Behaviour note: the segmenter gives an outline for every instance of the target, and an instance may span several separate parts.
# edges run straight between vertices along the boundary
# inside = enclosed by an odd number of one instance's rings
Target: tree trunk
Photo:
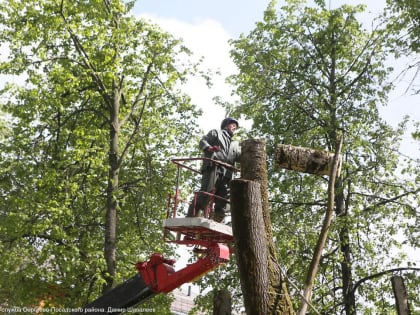
[[[276,149],[275,160],[277,166],[281,168],[307,173],[319,175],[329,175],[334,164],[334,153],[317,150],[311,148],[297,147],[289,145],[279,144]],[[340,175],[341,165],[341,154],[338,158],[337,177]]]
[[[398,314],[399,315],[410,315],[411,313],[409,308],[408,297],[403,278],[400,276],[392,276],[391,278],[392,286],[396,302],[396,306]]]
[[[266,240],[262,210],[260,184],[255,181],[242,180],[238,179],[231,182],[231,199],[232,229],[235,240],[235,252],[237,260],[246,313],[250,315],[263,315],[267,314],[269,303],[269,297],[267,288],[269,287],[268,272],[269,269]]]
[[[103,290],[104,293],[110,290],[114,285],[116,270],[116,240],[117,218],[117,209],[118,207],[117,194],[119,187],[119,122],[118,118],[119,114],[119,105],[120,101],[118,93],[115,93],[112,105],[110,109],[110,116],[111,120],[110,129],[109,167],[109,174],[107,192],[107,199],[105,223],[105,232],[104,255],[107,268],[105,277],[106,281]]]
[[[335,212],[337,217],[341,217],[342,223],[342,227],[339,231],[339,239],[340,249],[342,254],[341,267],[342,290],[345,313],[347,315],[352,315],[356,314],[356,303],[352,267],[352,258],[350,243],[350,239],[349,224],[345,222],[349,219],[348,208],[349,200],[346,200],[343,183],[340,178],[338,179],[335,188],[336,193],[335,196]]]
[[[214,291],[213,300],[213,315],[231,315],[231,297],[230,292],[226,289],[222,289],[220,290],[216,290]]]
[[[269,282],[267,290],[269,295],[269,314],[295,314],[293,308],[285,280],[283,279],[277,257],[277,253],[275,249],[273,238],[268,198],[267,181],[266,148],[266,144],[264,140],[249,139],[242,143],[241,173],[242,179],[247,180],[256,181],[260,183],[262,212],[264,224],[268,264],[268,270]]]
[[[353,288],[354,287],[352,271],[352,258],[350,244],[350,234],[349,229],[347,224],[344,224],[344,227],[340,230],[339,235],[340,243],[340,247],[342,254],[341,268],[342,278],[342,285],[344,306],[346,315],[356,315],[356,309],[355,296]]]

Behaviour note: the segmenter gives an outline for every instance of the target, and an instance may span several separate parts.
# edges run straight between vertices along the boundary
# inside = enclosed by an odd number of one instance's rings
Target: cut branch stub
[[[290,145],[280,144],[277,147],[275,157],[276,166],[286,169],[306,173],[321,175],[330,175],[334,160],[334,153],[318,150],[311,148],[299,147]],[[340,154],[339,159],[337,173],[337,178],[340,174],[342,158]]]

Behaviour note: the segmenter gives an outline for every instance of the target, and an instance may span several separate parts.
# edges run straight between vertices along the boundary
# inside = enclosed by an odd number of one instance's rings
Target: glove
[[[206,150],[206,151],[211,152],[216,152],[220,151],[220,147],[218,146],[209,146]]]

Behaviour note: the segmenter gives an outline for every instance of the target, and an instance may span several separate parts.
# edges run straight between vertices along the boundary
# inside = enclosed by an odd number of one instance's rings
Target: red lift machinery
[[[239,170],[230,165],[222,162],[206,158],[180,158],[171,160],[177,165],[177,173],[175,194],[168,197],[168,207],[166,218],[163,223],[163,233],[165,241],[181,245],[186,245],[200,252],[196,261],[177,271],[174,269],[175,260],[165,258],[159,253],[152,254],[148,261],[136,263],[137,274],[94,301],[79,309],[72,314],[86,313],[95,314],[118,314],[126,311],[135,306],[160,293],[168,293],[185,283],[191,282],[214,269],[219,265],[228,261],[230,254],[229,246],[233,239],[231,227],[222,223],[216,222],[210,219],[215,198],[220,198],[212,193],[202,192],[195,192],[194,203],[199,193],[207,194],[210,200],[208,204],[203,217],[177,217],[179,204],[184,201],[179,197],[179,183],[181,169],[185,169],[201,175],[201,171],[191,166],[192,162],[210,161],[216,167],[225,167],[235,172]]]

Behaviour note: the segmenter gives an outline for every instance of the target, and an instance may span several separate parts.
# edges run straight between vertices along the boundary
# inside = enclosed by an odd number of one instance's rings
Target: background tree
[[[420,70],[420,60],[419,56],[420,50],[420,45],[419,41],[420,33],[420,3],[415,0],[401,0],[391,1],[387,0],[387,8],[385,11],[383,16],[389,32],[394,35],[391,39],[393,40],[392,50],[397,57],[405,56],[409,58],[409,64],[402,74],[403,76],[408,72],[413,74],[410,80],[410,86],[416,94],[420,94],[420,88],[415,82]]]
[[[264,20],[249,34],[233,41],[232,56],[240,72],[230,78],[241,98],[240,104],[232,105],[231,110],[253,120],[254,136],[268,139],[268,153],[273,152],[276,143],[285,143],[334,151],[340,133],[344,135],[342,172],[335,185],[335,219],[322,257],[312,302],[320,313],[339,314],[369,313],[372,309],[381,313],[390,313],[393,308],[388,278],[370,278],[369,287],[354,285],[371,274],[398,266],[406,266],[403,256],[395,254],[401,243],[396,234],[404,234],[417,213],[418,202],[415,198],[419,190],[414,181],[398,177],[398,145],[405,126],[405,121],[395,130],[380,117],[379,108],[386,104],[391,85],[386,81],[390,72],[384,65],[387,55],[383,46],[386,33],[381,30],[366,31],[356,17],[366,7],[345,5],[334,10],[327,10],[322,0],[317,8],[305,7],[304,1],[288,1],[277,14],[275,3],[271,3],[264,15]],[[289,280],[301,284],[320,229],[322,212],[326,204],[326,179],[286,171],[278,175],[271,173],[269,186],[271,191],[273,231],[277,241],[282,265],[286,266]],[[417,292],[418,278],[414,278],[407,291]],[[298,302],[298,292],[294,292]]]
[[[167,193],[173,188],[174,169],[167,160],[179,147],[186,151],[197,127],[192,122],[197,112],[187,96],[179,92],[179,87],[193,71],[194,65],[182,62],[190,52],[176,39],[152,25],[129,15],[133,3],[120,1],[24,1],[7,0],[0,3],[1,42],[10,49],[9,59],[1,64],[1,73],[24,76],[26,82],[21,85],[7,85],[2,91],[2,109],[10,115],[12,123],[11,135],[1,142],[0,190],[2,195],[0,219],[2,263],[0,290],[1,300],[9,305],[35,305],[41,300],[50,305],[80,306],[134,273],[134,263],[142,255],[147,256],[156,251],[165,253],[172,250],[162,242],[160,225],[165,211]],[[168,297],[162,295],[151,302],[157,312],[168,312]]]

